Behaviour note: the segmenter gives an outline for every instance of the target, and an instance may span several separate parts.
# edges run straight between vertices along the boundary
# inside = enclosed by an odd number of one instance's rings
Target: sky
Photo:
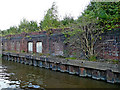
[[[1,30],[5,30],[9,28],[11,27],[9,26],[17,26],[19,25],[21,20],[24,18],[28,20],[29,21],[34,20],[32,21],[37,21],[38,23],[42,20],[43,20],[45,13],[49,8],[51,8],[53,2],[55,2],[57,7],[58,13],[59,18],[62,19],[63,19],[63,17],[67,15],[69,16],[69,15],[74,17],[75,20],[78,16],[80,16],[83,11],[89,3],[91,1],[89,0],[0,0],[0,28]]]

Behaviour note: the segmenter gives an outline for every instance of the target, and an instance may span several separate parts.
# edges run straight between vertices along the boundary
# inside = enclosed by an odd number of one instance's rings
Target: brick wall
[[[50,30],[54,33],[51,35],[45,31],[38,32],[24,33],[16,35],[9,35],[5,37],[10,37],[10,39],[3,40],[4,49],[11,50],[11,42],[14,42],[15,43],[14,48],[15,51],[23,51],[28,52],[28,42],[33,42],[33,52],[36,53],[36,43],[38,42],[42,42],[43,46],[43,48],[42,52],[44,53],[48,53],[54,55],[63,55],[64,50],[67,49],[64,44],[63,42],[65,37],[61,33],[62,29],[52,29]],[[96,50],[96,52],[99,52],[99,57],[105,59],[114,59],[118,60],[119,59],[120,61],[120,31],[116,32],[110,32],[110,33],[108,32],[107,34],[103,35],[102,39],[103,39],[102,41],[97,43],[98,45],[99,43],[99,47]],[[19,42],[20,46],[18,46],[17,42]],[[68,30],[68,28],[64,29],[67,30]],[[74,51],[77,51],[75,48]],[[4,36],[3,38],[5,38]],[[5,43],[6,41],[7,43]],[[7,46],[5,45],[7,44]]]
[[[51,29],[51,31],[52,31],[54,35],[52,35],[48,33],[45,31],[37,32],[25,33],[14,35],[7,35],[6,37],[2,37],[6,40],[3,40],[4,49],[5,48],[7,49],[5,50],[11,51],[9,50],[13,51],[17,51],[18,52],[23,51],[28,52],[28,42],[33,42],[33,53],[36,53],[36,43],[38,42],[42,42],[42,47],[43,45],[42,49],[43,47],[42,52],[45,53],[54,54],[60,51],[63,51],[63,44],[62,44],[63,42],[61,38],[62,38],[64,37],[62,36],[63,37],[59,36],[61,35],[60,31],[61,33],[62,29]],[[53,45],[53,43],[58,43],[56,44],[58,48],[59,46],[59,50],[56,49],[56,46]],[[8,45],[5,45],[5,41],[6,43]],[[9,38],[10,39],[5,39],[5,38]],[[66,30],[68,30],[67,27]]]

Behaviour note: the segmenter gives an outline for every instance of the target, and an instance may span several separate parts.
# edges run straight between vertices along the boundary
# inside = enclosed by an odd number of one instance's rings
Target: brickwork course
[[[3,38],[2,45],[3,43],[3,51],[14,51],[18,52],[18,53],[23,51],[24,52],[29,52],[28,47],[28,43],[31,42],[33,43],[33,52],[31,53],[36,53],[36,47],[37,49],[36,44],[38,42],[42,42],[42,53],[53,55],[53,56],[58,55],[64,56],[64,50],[66,50],[67,49],[65,44],[64,43],[65,37],[63,33],[62,34],[62,30],[69,30],[69,28],[65,28],[67,29],[51,29],[52,34],[51,34],[46,31],[33,32],[29,33],[25,33],[13,35],[8,35],[4,37]],[[96,53],[98,51],[100,51],[99,56],[99,57],[102,61],[102,59],[120,60],[120,31],[118,30],[112,30],[107,32],[102,35],[102,40],[97,44],[99,44],[99,48],[96,49]]]

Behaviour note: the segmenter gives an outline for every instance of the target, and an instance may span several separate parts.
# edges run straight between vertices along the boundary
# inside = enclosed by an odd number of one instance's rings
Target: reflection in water
[[[6,73],[6,67],[1,65],[0,63],[0,90],[7,87],[8,88],[18,88],[19,86],[18,82],[17,84],[18,81],[10,81],[9,78],[12,74],[13,73],[8,73],[10,74]]]
[[[3,60],[2,65],[0,65],[1,74],[0,75],[0,89],[3,88],[18,88],[22,89],[27,88],[39,88],[43,89],[48,88],[120,88],[120,86],[118,85],[111,84],[101,81],[94,80],[89,78],[83,78],[78,76],[72,75],[67,74],[69,73],[63,73],[57,72],[47,69],[36,67],[31,66],[17,63],[11,61],[7,61]]]

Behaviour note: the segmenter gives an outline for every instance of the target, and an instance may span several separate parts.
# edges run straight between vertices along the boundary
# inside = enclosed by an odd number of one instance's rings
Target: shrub
[[[90,56],[89,60],[92,61],[96,61],[96,56]]]

